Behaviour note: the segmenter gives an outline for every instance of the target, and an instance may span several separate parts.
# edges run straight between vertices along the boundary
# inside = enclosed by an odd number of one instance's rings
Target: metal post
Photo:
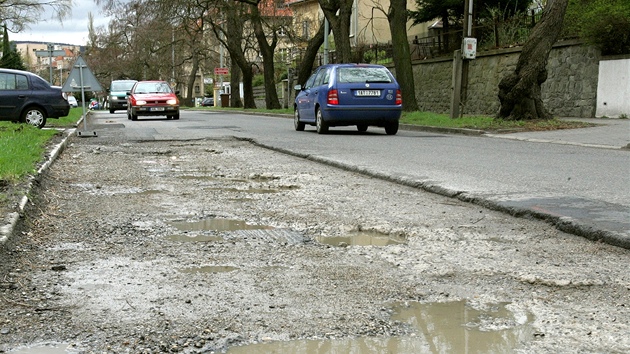
[[[51,44],[48,44],[47,49],[48,47],[49,61],[50,79],[50,84],[53,85],[53,75],[52,60],[52,56],[54,48],[55,47]]]

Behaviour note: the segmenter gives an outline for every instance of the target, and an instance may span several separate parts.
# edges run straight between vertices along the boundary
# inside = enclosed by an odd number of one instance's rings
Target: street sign
[[[214,67],[214,74],[217,75],[228,75],[229,73],[229,69],[227,68],[216,67],[215,69]]]
[[[84,59],[79,55],[67,79],[62,88],[62,92],[79,92],[83,90],[96,91],[103,91],[103,90],[100,84],[88,67]]]
[[[36,50],[35,53],[37,57],[50,57],[65,56],[66,54],[65,50]]]

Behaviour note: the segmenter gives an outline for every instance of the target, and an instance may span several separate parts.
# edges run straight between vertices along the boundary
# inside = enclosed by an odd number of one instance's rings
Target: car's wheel
[[[390,123],[389,123],[385,126],[385,130],[387,135],[395,135],[398,131],[399,127],[399,123],[397,120],[396,122]]]
[[[130,116],[132,121],[136,121],[138,120],[138,116],[133,114],[131,114],[131,116]]]
[[[329,127],[327,123],[324,120],[322,116],[321,110],[318,108],[316,111],[316,123],[317,133],[319,134],[323,134],[327,132]]]
[[[131,115],[128,111],[127,113],[127,119],[130,120],[131,120]]]
[[[166,117],[167,120],[171,120],[173,117],[174,116],[168,115]]]
[[[179,114],[175,114],[177,115],[173,115],[172,118],[172,119],[177,120],[179,120],[180,116]]]
[[[45,126],[46,122],[46,116],[45,112],[41,109],[36,107],[28,107],[23,113],[22,118],[22,122],[23,122],[41,129]]]
[[[305,128],[305,123],[299,121],[299,112],[296,107],[294,110],[294,126],[296,131],[303,131]]]
[[[110,114],[114,114],[115,112],[116,111],[111,109],[109,110]]]
[[[366,132],[368,129],[368,125],[366,125],[360,124],[362,125],[357,125],[357,130],[360,132]]]

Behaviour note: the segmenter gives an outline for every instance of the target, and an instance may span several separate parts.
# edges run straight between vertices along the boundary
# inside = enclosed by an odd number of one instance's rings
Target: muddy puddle
[[[248,230],[269,229],[273,229],[273,227],[264,225],[252,225],[242,220],[215,218],[208,218],[195,221],[177,221],[169,222],[169,224],[177,229],[177,230],[186,232],[205,231],[216,231],[223,232],[227,231]]]
[[[320,243],[337,247],[352,246],[383,246],[400,244],[404,244],[407,240],[405,236],[389,235],[374,231],[358,231],[342,236],[319,236],[315,237],[316,241]]]
[[[232,354],[285,353],[308,354],[331,353],[395,353],[400,354],[423,353],[465,353],[469,354],[506,353],[513,352],[519,344],[531,340],[533,335],[532,316],[526,313],[516,313],[509,310],[506,304],[493,304],[482,310],[473,308],[465,301],[422,304],[418,303],[404,304],[397,304],[392,307],[392,320],[399,321],[411,326],[415,331],[412,335],[397,337],[366,337],[350,339],[301,340],[276,342],[271,341],[257,344],[230,348],[227,353]]]
[[[70,351],[70,346],[67,344],[46,344],[42,345],[38,345],[8,351],[7,353],[12,354],[60,354],[73,353],[73,351]]]
[[[198,267],[193,267],[180,269],[180,272],[187,273],[218,273],[235,271],[239,269],[240,268],[229,266],[202,266]]]

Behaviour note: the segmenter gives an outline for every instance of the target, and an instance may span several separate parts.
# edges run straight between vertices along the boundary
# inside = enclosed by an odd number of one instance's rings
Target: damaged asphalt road
[[[627,250],[566,234],[543,222],[516,218],[478,206],[257,147],[248,142],[226,138],[183,141],[120,141],[71,137],[67,148],[42,177],[17,234],[2,250],[0,293],[0,351],[13,352],[56,344],[61,353],[144,353],[177,352],[189,353],[290,352],[312,353],[324,351],[431,353],[444,351],[546,353],[618,353],[630,351],[630,275],[625,266],[630,260]]]

